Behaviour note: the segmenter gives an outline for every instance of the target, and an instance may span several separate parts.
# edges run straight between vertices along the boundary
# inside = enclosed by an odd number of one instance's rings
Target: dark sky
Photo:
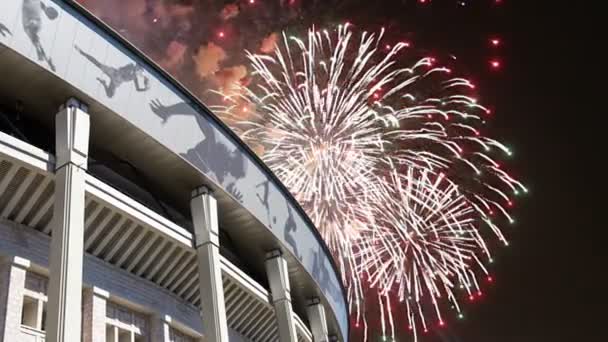
[[[422,7],[411,1],[375,1],[363,6],[367,14],[375,20],[389,22],[394,28],[404,27],[415,32],[416,41],[440,51],[453,51],[462,65],[480,85],[482,100],[496,110],[490,132],[514,146],[515,155],[509,167],[530,186],[530,195],[517,205],[517,226],[507,233],[511,240],[511,246],[497,252],[497,262],[494,266],[495,284],[486,290],[482,301],[466,306],[466,320],[453,322],[434,337],[430,336],[423,341],[504,342],[565,341],[600,341],[601,318],[603,310],[599,306],[606,286],[601,279],[606,268],[600,253],[599,230],[606,226],[598,218],[597,209],[602,201],[599,192],[596,160],[606,154],[593,151],[601,138],[592,133],[599,132],[601,109],[591,106],[593,84],[591,77],[598,43],[591,40],[598,23],[591,20],[592,7],[578,9],[572,1],[503,0],[499,6],[490,1],[466,1],[467,5],[460,9],[455,0],[436,1]],[[488,60],[499,57],[503,65],[498,71],[490,70]],[[489,48],[488,38],[498,36],[502,43],[499,49]]]
[[[485,301],[470,306],[466,321],[451,325],[443,338],[436,341],[496,342],[535,341],[600,341],[602,335],[598,335],[601,313],[602,282],[599,231],[605,225],[596,216],[601,196],[593,194],[599,190],[595,159],[605,156],[590,149],[600,140],[591,133],[598,130],[600,110],[591,107],[592,92],[591,71],[597,44],[590,39],[595,29],[587,28],[573,1],[504,1],[499,10],[477,0],[479,10],[460,11],[457,22],[448,18],[456,12],[447,5],[443,10],[419,16],[438,46],[448,46],[472,68],[473,77],[478,75],[484,101],[496,107],[496,116],[491,128],[496,135],[514,146],[515,156],[510,166],[531,188],[530,196],[518,204],[517,215],[518,224],[510,234],[512,246],[500,251],[495,271],[497,283],[486,292]],[[498,72],[489,72],[486,63],[491,49],[483,48],[483,39],[494,32],[503,39],[504,45],[499,54],[503,60],[503,68]],[[590,26],[592,8],[583,9]]]
[[[591,126],[600,113],[590,107],[592,85],[585,70],[592,70],[592,57],[585,61],[595,43],[586,45],[594,30],[584,30],[573,2],[529,1],[505,1],[498,9],[479,3],[479,10],[460,11],[458,21],[448,20],[454,10],[447,8],[438,15],[442,20],[436,21],[431,14],[420,20],[432,22],[430,30],[440,46],[448,45],[471,66],[477,66],[472,75],[479,75],[483,100],[495,106],[497,112],[492,128],[496,135],[513,144],[516,153],[511,167],[531,188],[531,195],[520,203],[517,211],[518,223],[511,235],[512,246],[500,252],[495,271],[497,280],[482,302],[471,306],[465,322],[451,325],[446,338],[437,341],[495,342],[536,341],[602,341],[601,335],[596,335],[599,311],[601,272],[598,233],[602,226],[593,207],[598,205],[599,196],[592,196],[597,180],[594,162],[599,156],[588,147],[598,143]],[[488,49],[479,49],[478,45],[483,46],[483,38],[495,32],[505,41],[501,53],[504,66],[498,73],[487,72]],[[587,18],[592,9],[586,8]]]
[[[606,154],[591,150],[603,136],[592,134],[601,128],[602,107],[592,107],[590,101],[595,84],[588,80],[596,72],[591,65],[600,56],[603,41],[590,39],[599,23],[588,18],[593,10],[582,6],[592,2],[572,1],[502,0],[499,5],[493,0],[433,0],[423,5],[417,0],[310,0],[312,10],[303,11],[305,23],[329,20],[348,20],[371,31],[385,25],[393,37],[410,39],[415,46],[440,55],[453,54],[458,57],[459,71],[463,71],[478,84],[482,101],[494,109],[495,116],[490,128],[491,135],[513,147],[515,154],[508,167],[530,187],[530,194],[518,203],[515,211],[518,224],[504,231],[511,241],[510,247],[497,251],[492,271],[497,282],[484,292],[484,299],[473,304],[465,303],[466,319],[456,322],[452,318],[440,333],[432,332],[422,341],[507,342],[572,341],[601,340],[596,317],[600,317],[599,305],[602,293],[605,266],[601,264],[599,232],[605,225],[593,207],[599,207],[602,197],[595,194],[602,179],[597,174],[601,171],[599,159]],[[174,24],[165,26],[164,31],[138,36],[143,30],[124,33],[148,53],[167,65],[167,47],[171,41],[181,42],[192,51],[207,38],[198,36],[192,25]],[[253,14],[243,11],[242,17],[259,15],[258,24],[267,22],[269,33],[289,21],[274,20],[272,12]],[[184,72],[192,59],[186,59],[184,68],[171,70],[196,93],[199,80],[190,79],[191,72]],[[120,21],[129,22],[130,18],[112,18],[113,7],[105,17],[121,30]],[[209,8],[208,1],[202,0],[193,4],[202,13]],[[499,70],[493,70],[488,64],[493,57],[502,61]],[[497,36],[502,42],[498,48],[491,47],[488,40]],[[219,30],[213,23],[197,23],[208,30]],[[237,32],[226,26],[226,35]],[[243,31],[240,42],[249,40]],[[219,1],[217,8],[232,1]],[[190,7],[194,1],[180,1]],[[410,341],[404,334],[400,341]]]

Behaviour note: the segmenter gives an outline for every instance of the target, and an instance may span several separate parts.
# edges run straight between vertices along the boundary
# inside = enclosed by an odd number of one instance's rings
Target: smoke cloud
[[[184,62],[186,53],[188,48],[185,44],[175,40],[170,42],[166,49],[165,55],[159,62],[160,65],[168,71],[173,74],[177,73],[182,66]]]
[[[230,95],[237,91],[238,87],[241,83],[241,81],[248,75],[247,68],[243,65],[236,66],[224,68],[219,71],[215,73],[214,78],[219,87],[221,91]]]
[[[225,60],[227,56],[225,50],[219,46],[212,42],[211,42],[206,45],[199,47],[197,54],[193,58],[195,64],[196,74],[202,79],[210,76],[214,74],[220,70],[220,63]]]
[[[273,32],[262,40],[259,50],[263,53],[268,54],[274,51],[275,48],[278,40],[279,35],[275,32]]]
[[[222,10],[220,14],[221,18],[224,20],[228,20],[237,17],[239,13],[239,7],[235,4],[227,4]]]

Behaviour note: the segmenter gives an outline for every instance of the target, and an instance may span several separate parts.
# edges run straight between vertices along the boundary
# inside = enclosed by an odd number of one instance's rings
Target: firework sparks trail
[[[348,291],[348,298],[356,327],[361,321],[367,330],[364,294],[370,287],[376,290],[381,311],[382,331],[394,337],[396,329],[390,299],[400,301],[415,339],[419,329],[428,330],[430,316],[444,325],[442,311],[449,303],[460,314],[459,295],[472,295],[480,290],[478,278],[487,273],[485,264],[492,259],[486,240],[493,236],[507,244],[499,226],[500,219],[491,219],[495,212],[514,222],[507,209],[512,203],[512,196],[528,191],[523,185],[500,168],[495,152],[511,155],[506,146],[481,134],[480,129],[489,111],[469,95],[474,87],[467,79],[450,77],[451,69],[435,66],[434,58],[422,58],[407,67],[401,67],[399,56],[408,45],[400,43],[386,51],[381,43],[384,32],[374,34],[363,32],[357,38],[348,25],[340,25],[335,32],[310,30],[305,40],[283,34],[282,41],[272,55],[247,54],[257,80],[251,86],[240,86],[235,93],[221,94],[226,104],[212,108],[229,122],[249,145],[262,147],[261,157],[291,191],[318,227],[340,266]]]

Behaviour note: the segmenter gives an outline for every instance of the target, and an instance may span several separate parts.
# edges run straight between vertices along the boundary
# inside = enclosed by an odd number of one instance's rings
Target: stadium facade
[[[0,5],[0,341],[98,342],[273,341],[348,341],[349,323],[345,291],[335,264],[311,221],[277,178],[235,134],[177,82],[116,33],[72,0],[1,0]]]

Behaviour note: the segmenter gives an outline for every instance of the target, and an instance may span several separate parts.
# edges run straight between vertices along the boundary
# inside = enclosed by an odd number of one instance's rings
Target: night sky
[[[517,203],[517,224],[512,231],[506,230],[511,246],[498,251],[493,271],[496,283],[485,290],[483,301],[467,305],[465,321],[449,322],[449,326],[423,341],[503,342],[562,341],[602,341],[598,319],[604,310],[599,309],[604,285],[598,285],[602,268],[598,235],[604,220],[595,219],[600,196],[593,196],[597,171],[589,171],[594,160],[601,156],[588,147],[598,143],[592,133],[600,128],[588,127],[601,114],[590,105],[592,96],[584,84],[592,84],[582,69],[592,68],[593,57],[584,54],[593,29],[583,30],[584,23],[577,21],[578,8],[570,2],[528,1],[503,0],[499,6],[492,1],[465,1],[467,5],[461,8],[456,1],[436,1],[423,6],[412,1],[382,1],[383,6],[361,5],[374,21],[391,23],[389,27],[415,31],[416,42],[432,50],[454,53],[460,60],[459,71],[466,70],[470,78],[480,85],[482,101],[494,109],[495,115],[490,128],[493,135],[510,144],[516,153],[509,164],[510,171],[522,178],[530,188],[530,195]],[[502,61],[499,70],[493,70],[489,64],[494,58]],[[490,39],[500,38],[500,46],[492,49]],[[401,341],[410,341],[404,334]]]
[[[592,69],[593,59],[587,53],[593,30],[578,18],[578,8],[571,2],[527,1],[505,1],[499,6],[491,5],[492,1],[466,1],[478,4],[472,8],[457,10],[446,1],[433,1],[433,8],[416,10],[416,22],[427,34],[423,40],[427,44],[453,50],[471,70],[471,77],[479,81],[483,101],[494,107],[496,113],[491,129],[497,137],[512,144],[515,154],[509,168],[524,179],[531,189],[529,197],[519,203],[516,211],[518,223],[510,234],[511,246],[500,251],[494,270],[497,279],[495,285],[486,291],[484,300],[470,306],[466,321],[451,325],[442,337],[430,341],[502,342],[529,341],[602,341],[597,322],[603,311],[598,308],[602,295],[598,284],[601,271],[598,235],[603,221],[596,219],[599,196],[593,196],[597,171],[592,171],[593,160],[606,154],[598,154],[588,147],[597,144],[598,139],[592,133],[600,128],[589,127],[601,114],[591,107],[592,87],[591,76],[584,71]],[[496,53],[485,42],[495,33],[504,44]],[[486,62],[496,55],[502,59],[502,68],[497,72],[491,71]],[[592,8],[584,9],[588,19]],[[390,17],[392,12],[388,10],[383,15]]]
[[[569,3],[529,0],[448,0],[304,1],[295,12],[288,12],[283,5],[291,0],[255,0],[256,9],[241,5],[239,20],[247,21],[247,31],[210,18],[232,1],[177,1],[181,6],[159,13],[155,8],[156,1],[130,0],[132,10],[145,1],[147,11],[145,17],[138,16],[134,25],[129,14],[112,15],[124,11],[116,10],[116,1],[86,0],[87,6],[110,23],[199,95],[209,84],[221,82],[197,75],[192,60],[202,47],[214,41],[227,55],[221,68],[229,74],[242,62],[242,48],[255,49],[266,36],[279,29],[297,30],[311,24],[322,26],[347,21],[368,30],[387,27],[389,39],[410,41],[417,50],[443,58],[452,54],[458,58],[458,72],[472,79],[478,86],[481,101],[493,109],[494,117],[490,126],[490,135],[508,143],[515,153],[507,167],[530,188],[530,194],[517,202],[515,227],[504,228],[511,246],[496,251],[491,273],[497,281],[484,291],[483,299],[474,303],[464,303],[466,318],[460,321],[450,318],[447,327],[430,332],[422,341],[509,342],[602,340],[594,331],[599,302],[602,272],[598,232],[606,223],[593,217],[602,197],[593,198],[592,192],[601,178],[597,177],[598,158],[605,156],[588,148],[604,137],[592,134],[600,125],[600,110],[590,108],[591,83],[582,79],[594,72],[590,64],[599,55],[593,52],[581,59],[591,32],[576,22],[577,10]],[[409,335],[404,333],[397,340],[410,341]],[[498,46],[492,46],[492,38],[500,39]],[[494,59],[501,64],[497,67],[491,66]],[[598,41],[590,44],[596,47],[602,44]]]

